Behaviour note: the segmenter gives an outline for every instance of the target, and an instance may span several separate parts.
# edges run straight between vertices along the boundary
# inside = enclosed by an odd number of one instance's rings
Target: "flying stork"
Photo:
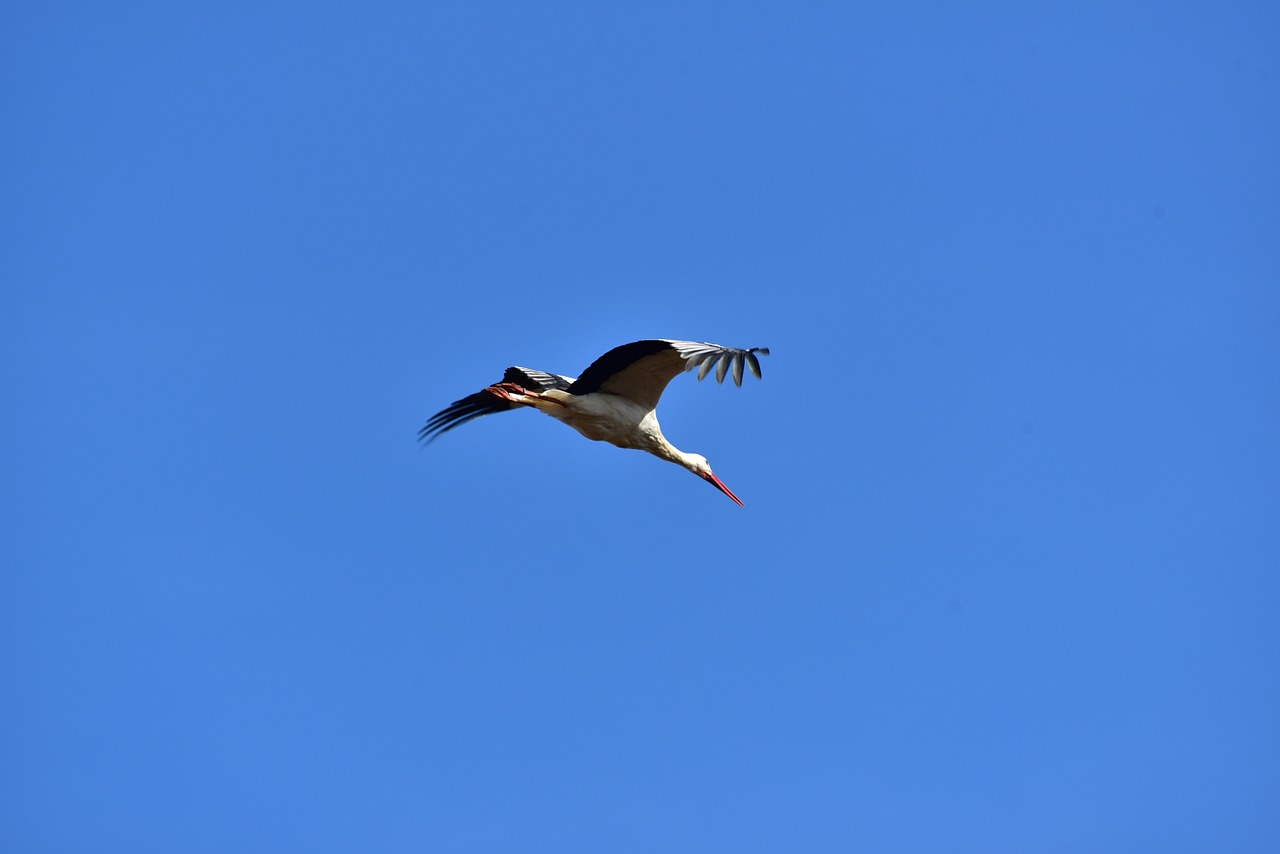
[[[608,442],[618,447],[642,450],[682,466],[710,483],[742,507],[744,503],[714,474],[705,456],[680,451],[664,437],[654,411],[666,386],[677,374],[697,368],[699,381],[715,369],[717,382],[722,382],[731,368],[735,384],[741,387],[744,365],[759,379],[762,373],[756,354],[769,355],[768,348],[737,349],[714,344],[675,340],[643,340],[615,347],[593,362],[577,379],[521,367],[509,367],[501,381],[455,402],[432,417],[419,432],[419,439],[428,445],[445,432],[480,417],[525,406],[537,409],[572,427],[588,439]]]

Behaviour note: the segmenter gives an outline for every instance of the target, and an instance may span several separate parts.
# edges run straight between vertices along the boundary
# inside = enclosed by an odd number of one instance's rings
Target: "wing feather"
[[[518,408],[518,404],[503,400],[484,390],[455,401],[433,416],[418,432],[419,441],[429,444],[444,433],[483,416]],[[552,389],[568,390],[574,379],[527,368],[509,367],[500,382],[511,382],[526,388],[544,391]]]
[[[697,364],[700,359],[701,365],[697,377],[699,381],[703,380],[711,371],[715,365],[715,361],[712,355],[708,355],[700,357],[695,357],[691,360],[691,364]]]

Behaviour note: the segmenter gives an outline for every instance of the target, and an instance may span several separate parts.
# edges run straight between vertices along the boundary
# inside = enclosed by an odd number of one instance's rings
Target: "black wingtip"
[[[689,359],[687,371],[698,367],[697,377],[700,381],[709,375],[714,368],[717,383],[722,383],[727,376],[732,376],[735,385],[741,387],[745,368],[758,378],[762,378],[761,366],[756,354],[769,355],[769,348],[757,348],[743,349],[706,345],[712,349],[702,352],[695,352]]]
[[[482,416],[515,408],[515,405],[498,399],[486,391],[482,391],[459,400],[432,416],[418,432],[419,441],[427,446],[442,434]]]

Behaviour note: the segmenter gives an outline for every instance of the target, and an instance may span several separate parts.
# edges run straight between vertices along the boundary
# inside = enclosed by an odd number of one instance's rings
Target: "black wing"
[[[583,371],[568,391],[576,395],[590,394],[600,391],[608,380],[628,369],[644,358],[660,354],[669,354],[671,363],[670,378],[675,376],[683,367],[682,363],[677,367],[675,350],[670,341],[662,340],[641,340],[613,348],[597,359]]]
[[[482,416],[518,408],[518,404],[511,403],[485,391],[481,391],[456,401],[433,416],[418,433],[419,440],[428,445],[443,433]],[[554,389],[567,390],[572,383],[572,379],[532,369],[517,367],[509,367],[500,382],[512,382],[525,388],[543,391]]]

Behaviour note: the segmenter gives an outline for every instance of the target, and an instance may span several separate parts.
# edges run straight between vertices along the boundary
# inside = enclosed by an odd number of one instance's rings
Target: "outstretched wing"
[[[768,355],[768,348],[737,349],[709,343],[669,340],[644,340],[616,347],[592,363],[567,390],[576,395],[603,392],[626,397],[650,409],[655,408],[667,384],[680,373],[698,367],[700,381],[715,367],[717,382],[722,382],[731,368],[736,385],[741,385],[744,365],[758,378],[762,376],[757,354]]]
[[[419,441],[429,444],[444,433],[479,417],[518,408],[518,404],[511,403],[485,391],[481,391],[456,401],[433,416],[418,433]],[[522,367],[510,367],[506,371],[501,382],[511,382],[528,389],[544,391],[553,389],[568,390],[574,379]]]

